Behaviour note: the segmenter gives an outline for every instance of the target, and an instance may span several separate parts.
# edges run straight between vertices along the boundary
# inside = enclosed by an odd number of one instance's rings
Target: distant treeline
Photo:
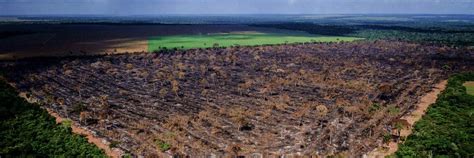
[[[36,32],[26,31],[0,31],[0,39],[5,38],[16,36],[21,35],[32,34]]]
[[[164,25],[168,26],[181,25],[207,25],[205,24],[170,24],[164,23],[146,22],[139,22],[129,21],[126,21],[122,22],[61,22],[56,24],[69,25],[120,25],[118,26],[123,25]]]
[[[274,28],[291,30],[304,31],[313,34],[321,35],[340,36],[344,36],[350,34],[355,33],[356,29],[352,27],[339,25],[323,25],[308,23],[284,23],[280,24],[269,24],[253,25],[251,26],[265,27],[269,27]]]
[[[442,44],[455,45],[467,45],[469,46],[474,45],[474,27],[462,26],[439,25],[427,24],[412,24],[412,26],[400,26],[393,24],[382,24],[376,25],[372,24],[368,25],[353,25],[349,24],[345,25],[341,24],[335,25],[327,25],[308,23],[282,23],[280,24],[267,24],[253,25],[251,26],[263,27],[267,27],[292,30],[303,31],[313,34],[319,35],[342,36],[352,36],[364,38],[370,40],[384,39],[395,40],[399,40]]]

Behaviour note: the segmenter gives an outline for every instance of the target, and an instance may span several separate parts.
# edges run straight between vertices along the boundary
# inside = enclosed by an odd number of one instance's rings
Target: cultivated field
[[[295,31],[257,27],[253,27],[245,25],[184,25],[134,24],[20,24],[0,25],[0,60],[42,56],[73,56],[107,54],[116,54],[134,52],[150,52],[161,49],[165,47],[170,49],[175,48],[206,48],[215,46],[215,42],[220,46],[274,44],[317,41],[325,42],[332,41],[350,41],[358,38],[323,36],[317,36]]]
[[[245,155],[257,153],[276,155],[286,154],[327,155],[337,154],[359,156],[382,145],[385,138],[396,138],[397,124],[404,121],[397,119],[412,110],[422,95],[431,90],[433,86],[453,73],[474,70],[474,55],[471,48],[452,48],[393,41],[354,41],[356,42],[329,43],[284,44],[273,46],[239,47],[181,50],[170,52],[148,53],[55,59],[39,59],[23,60],[13,63],[2,63],[6,78],[28,97],[42,103],[45,107],[90,129],[112,142],[112,147],[120,148],[134,155],[152,156],[164,151],[173,154],[204,155],[216,154]]]
[[[232,32],[228,33],[207,34],[203,35],[191,35],[169,36],[158,37],[150,38],[148,42],[148,51],[157,51],[165,48],[169,49],[176,48],[180,49],[203,48],[219,47],[240,46],[270,45],[271,44],[296,43],[313,42],[332,42],[351,41],[356,40],[361,38],[346,37],[338,36],[317,36],[309,34],[291,32],[283,33],[276,33],[254,32]]]
[[[237,31],[278,32],[282,30],[251,27],[244,25],[158,25],[122,24],[20,24],[0,25],[0,59],[7,59],[40,56],[75,56],[97,54],[111,54],[131,52],[144,52],[148,51],[148,38],[160,36],[186,35],[191,35],[215,33],[227,33]]]

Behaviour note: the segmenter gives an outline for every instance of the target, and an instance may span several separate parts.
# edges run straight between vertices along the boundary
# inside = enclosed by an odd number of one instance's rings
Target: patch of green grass
[[[394,116],[399,114],[400,113],[400,109],[398,107],[394,106],[389,106],[388,108],[388,112],[389,114]]]
[[[156,140],[155,143],[156,143],[158,147],[161,152],[164,152],[170,149],[171,147],[171,145],[170,144],[165,142],[161,140]]]
[[[66,119],[61,122],[62,127],[67,129],[70,128],[71,128],[72,124],[72,120],[68,119]]]
[[[171,49],[175,48],[182,49],[198,48],[223,47],[234,46],[238,45],[245,46],[250,46],[272,44],[294,43],[309,42],[328,42],[351,41],[357,40],[362,38],[349,37],[327,36],[317,36],[306,34],[288,34],[278,33],[280,34],[272,33],[228,33],[226,34],[193,35],[166,36],[160,37],[155,37],[149,38],[148,43],[148,51],[152,52],[166,48],[167,49]]]
[[[467,73],[465,74],[455,75],[448,80],[448,84],[446,88],[439,96],[437,100],[428,110],[421,120],[416,123],[413,132],[402,145],[401,143],[399,150],[395,153],[397,157],[472,157],[474,153],[474,96],[467,94],[463,86],[464,81],[474,81],[474,73]]]
[[[474,82],[467,82],[463,85],[466,87],[466,93],[472,95],[474,95]]]
[[[0,80],[0,157],[87,157],[106,157],[103,151],[92,144],[88,143],[87,139],[79,135],[73,134],[70,127],[71,121],[65,121],[61,124],[56,124],[55,119],[37,105],[30,104],[23,99],[19,97],[17,92],[3,80]]]
[[[380,109],[381,109],[381,108],[380,104],[376,103],[373,103],[372,106],[369,107],[369,112],[371,113],[375,112]]]

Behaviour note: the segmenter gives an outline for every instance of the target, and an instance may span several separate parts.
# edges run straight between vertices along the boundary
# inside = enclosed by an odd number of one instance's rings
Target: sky
[[[474,0],[0,0],[0,15],[66,15],[64,14],[76,15],[80,14],[87,15],[152,15],[175,14],[474,14]]]

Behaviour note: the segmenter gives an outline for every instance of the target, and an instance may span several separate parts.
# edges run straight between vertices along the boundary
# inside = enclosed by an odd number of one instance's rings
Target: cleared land
[[[6,59],[41,56],[75,56],[101,54],[112,54],[132,52],[144,52],[148,51],[148,40],[150,37],[163,36],[186,35],[192,35],[218,33],[241,32],[253,31],[273,33],[286,32],[292,32],[283,30],[252,27],[244,25],[147,25],[131,24],[129,25],[109,24],[43,24],[0,24],[0,59]]]
[[[385,136],[396,138],[396,125],[400,117],[414,108],[422,95],[431,90],[434,85],[444,79],[450,74],[462,71],[471,71],[474,66],[472,51],[466,48],[450,48],[391,41],[373,41],[375,42],[319,43],[299,45],[293,44],[270,46],[242,47],[207,49],[194,49],[153,54],[148,53],[77,58],[28,60],[5,64],[6,78],[28,97],[41,103],[46,107],[94,131],[100,136],[114,142],[114,146],[134,155],[152,156],[164,151],[174,154],[203,155],[208,153],[235,155],[248,155],[254,153],[273,155],[300,153],[310,155],[323,155],[344,154],[360,156],[382,145]]]
[[[115,54],[135,52],[150,52],[154,50],[159,50],[159,47],[175,48],[200,48],[213,47],[213,43],[219,43],[220,46],[243,45],[251,45],[274,44],[289,42],[310,42],[311,40],[320,41],[332,41],[353,40],[352,38],[340,37],[316,37],[312,35],[296,31],[238,25],[142,25],[86,24],[34,24],[0,25],[0,59],[9,59],[42,56],[73,56],[107,54]]]
[[[361,38],[346,37],[330,36],[316,36],[308,34],[298,33],[300,34],[282,33],[275,33],[253,32],[233,32],[229,33],[208,34],[204,35],[188,35],[174,36],[154,37],[149,39],[148,44],[148,51],[155,51],[160,50],[165,48],[169,49],[176,48],[180,49],[201,48],[219,47],[238,46],[249,46],[262,45],[275,44],[292,43],[315,42],[332,42],[351,41],[356,40]]]
[[[466,93],[472,95],[474,95],[474,82],[470,81],[468,83],[467,81],[464,85],[466,88]]]
[[[416,107],[416,109],[414,109],[400,118],[406,121],[407,124],[403,125],[404,127],[397,130],[397,136],[404,138],[412,134],[412,128],[416,122],[420,120],[430,106],[432,104],[436,102],[437,97],[446,87],[447,81],[445,80],[438,84],[428,93],[427,93],[421,98]],[[368,153],[368,157],[385,157],[394,154],[398,149],[400,143],[401,143],[400,139],[393,139],[386,142],[386,146],[383,146],[373,151]]]

